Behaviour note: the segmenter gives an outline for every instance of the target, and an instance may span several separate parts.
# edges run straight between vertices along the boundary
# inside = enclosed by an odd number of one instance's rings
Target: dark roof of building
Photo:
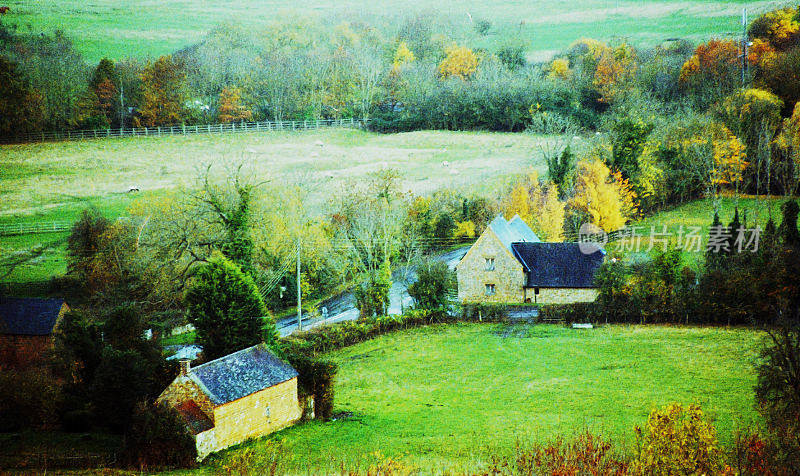
[[[215,427],[211,420],[193,400],[187,400],[178,405],[176,409],[182,416],[194,436]]]
[[[588,254],[584,253],[578,243],[569,243],[528,242],[524,243],[512,243],[512,250],[515,256],[523,265],[528,275],[526,287],[555,287],[588,288],[593,287],[594,274],[603,262],[605,252],[599,248]]]
[[[241,398],[291,379],[298,375],[294,368],[279,359],[269,351],[265,344],[258,344],[190,369],[189,375],[204,391],[215,405],[221,405]]]
[[[55,325],[64,301],[60,299],[26,298],[6,298],[0,297],[0,334],[23,335],[38,336],[51,334]]]

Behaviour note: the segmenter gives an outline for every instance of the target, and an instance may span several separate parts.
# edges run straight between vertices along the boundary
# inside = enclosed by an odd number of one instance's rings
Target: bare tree
[[[362,46],[355,49],[351,52],[352,61],[356,75],[356,98],[361,115],[364,120],[368,120],[372,105],[377,94],[380,88],[381,79],[384,68],[378,48]]]

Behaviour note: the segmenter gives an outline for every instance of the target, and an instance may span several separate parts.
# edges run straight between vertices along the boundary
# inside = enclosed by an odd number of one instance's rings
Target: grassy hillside
[[[273,184],[301,183],[310,188],[310,200],[322,210],[330,194],[337,194],[347,179],[357,179],[387,166],[401,172],[406,188],[416,193],[426,193],[445,187],[466,188],[477,193],[493,195],[505,176],[534,167],[543,175],[547,169],[539,158],[538,147],[549,138],[522,134],[428,131],[383,135],[354,130],[333,129],[323,131],[131,138],[0,146],[0,224],[73,221],[83,209],[93,205],[111,217],[123,215],[127,207],[136,200],[150,199],[186,186],[192,186],[205,164],[214,163],[218,173],[223,173],[226,164],[246,162],[258,181],[268,181]],[[28,266],[20,268],[7,280],[19,282],[42,279],[64,271],[64,248],[61,244]],[[0,237],[0,249],[6,252],[64,240],[66,232]],[[133,184],[141,189],[139,193],[126,193]]]
[[[209,29],[223,22],[239,22],[255,30],[266,28],[275,17],[286,14],[309,15],[328,21],[350,20],[373,22],[373,15],[386,15],[382,20],[390,31],[402,22],[394,16],[439,12],[450,16],[455,31],[466,35],[472,32],[472,21],[487,19],[493,26],[481,45],[490,48],[510,37],[525,41],[532,59],[545,58],[579,38],[589,36],[604,40],[624,36],[635,44],[653,45],[667,38],[682,37],[698,40],[714,36],[726,36],[739,31],[738,23],[742,6],[747,5],[753,11],[761,11],[780,2],[732,0],[581,0],[566,3],[560,0],[546,0],[534,2],[510,1],[501,5],[473,0],[440,0],[425,7],[418,4],[395,0],[365,2],[361,0],[325,1],[302,0],[291,3],[277,0],[249,0],[234,2],[179,0],[164,2],[145,0],[125,2],[98,0],[89,3],[76,0],[49,1],[39,0],[12,0],[5,2],[12,10],[2,21],[37,31],[62,30],[74,39],[79,50],[93,63],[105,56],[113,58],[155,56],[168,53],[199,40]]]
[[[630,224],[628,228],[643,237],[638,247],[628,239],[610,243],[607,249],[624,252],[647,253],[650,242],[651,231],[655,233],[652,250],[663,250],[665,239],[661,234],[666,226],[667,246],[675,246],[685,250],[688,246],[685,238],[682,243],[679,238],[682,232],[684,237],[699,226],[698,234],[703,237],[700,252],[692,251],[683,253],[685,264],[698,267],[704,263],[706,241],[709,235],[709,229],[713,219],[713,204],[711,199],[701,199],[676,206],[649,216]],[[780,224],[780,205],[787,199],[779,197],[759,197],[746,196],[741,198],[729,197],[721,199],[719,212],[721,221],[726,227],[730,223],[737,207],[740,213],[740,219],[746,220],[747,229],[753,228],[757,225],[763,229],[770,215]]]
[[[422,469],[460,472],[486,463],[488,454],[509,454],[517,441],[540,441],[586,429],[613,439],[620,449],[632,450],[634,425],[643,423],[651,409],[671,402],[700,403],[715,422],[721,441],[730,442],[734,431],[758,419],[753,407],[754,359],[760,336],[756,331],[742,329],[611,326],[585,331],[552,326],[454,325],[423,328],[388,335],[329,354],[340,365],[336,386],[336,412],[349,412],[346,418],[325,423],[313,422],[292,428],[271,437],[284,445],[288,472],[314,472],[318,468],[338,471],[341,461],[347,467],[368,465],[384,457],[395,458]],[[263,452],[270,443],[262,439],[246,445]]]

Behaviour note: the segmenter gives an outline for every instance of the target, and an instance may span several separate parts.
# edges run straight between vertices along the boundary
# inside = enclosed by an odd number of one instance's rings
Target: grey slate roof
[[[505,220],[501,213],[488,225],[498,237],[506,248],[511,250],[511,244],[517,242],[536,242],[540,241],[538,237],[518,215],[515,215],[510,222]]]
[[[60,310],[64,303],[63,299],[23,298],[8,298],[0,297],[0,334],[40,336],[51,334],[56,323]]]
[[[238,399],[294,378],[298,375],[294,368],[277,358],[274,354],[270,352],[265,344],[258,344],[198,366],[191,369],[188,376],[197,383],[215,405],[221,405]]]
[[[515,231],[518,238],[515,242],[538,242],[542,241],[539,238],[525,222],[516,214],[509,223],[509,225],[513,231]]]
[[[515,256],[523,265],[528,276],[526,287],[560,287],[583,288],[593,287],[594,274],[603,262],[605,252],[599,249],[590,254],[584,254],[581,250],[578,243],[558,243],[540,242],[538,243],[512,243],[512,250]]]

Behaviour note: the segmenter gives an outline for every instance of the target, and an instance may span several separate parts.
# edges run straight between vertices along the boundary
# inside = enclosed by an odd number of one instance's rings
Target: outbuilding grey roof
[[[238,399],[294,378],[298,375],[295,369],[277,357],[263,343],[239,351],[192,368],[189,373],[189,377],[197,383],[215,405],[221,405]]]
[[[547,242],[529,243],[512,243],[512,250],[516,258],[522,263],[527,275],[527,288],[543,287],[587,288],[594,287],[594,274],[603,262],[605,252],[599,248],[588,254],[584,253],[578,243],[553,243]]]
[[[517,242],[538,242],[541,240],[538,237],[522,219],[516,214],[511,221],[506,221],[502,214],[500,214],[488,225],[507,249],[511,250],[511,244]]]
[[[64,301],[60,299],[28,298],[10,298],[0,297],[0,334],[39,336],[52,334]]]

